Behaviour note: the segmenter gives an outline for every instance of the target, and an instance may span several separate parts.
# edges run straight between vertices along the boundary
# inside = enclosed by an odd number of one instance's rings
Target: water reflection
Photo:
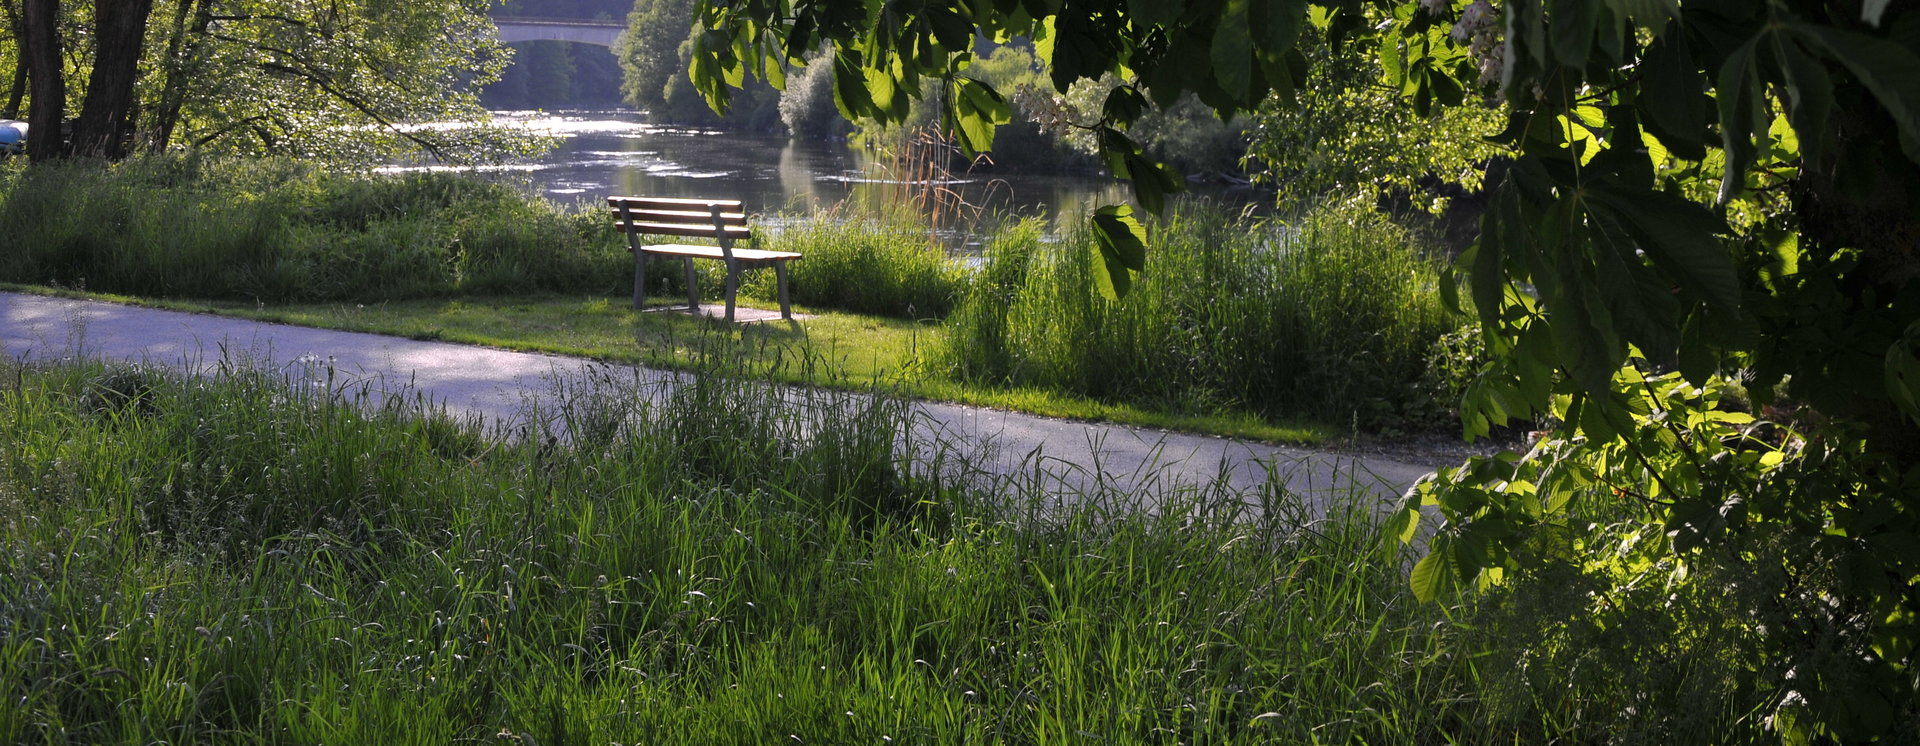
[[[1001,169],[942,174],[902,167],[907,159],[837,143],[797,142],[785,137],[657,126],[643,123],[631,112],[495,112],[497,121],[557,137],[559,145],[538,162],[493,169],[512,174],[524,187],[564,205],[594,208],[610,195],[719,197],[743,200],[752,213],[807,212],[846,205],[880,212],[916,204],[929,221],[951,220],[953,232],[965,244],[971,218],[997,219],[1009,215],[1080,216],[1096,205],[1126,201],[1127,191],[1123,183],[1102,176],[1013,172]],[[1252,195],[1224,195],[1228,201],[1243,202]]]

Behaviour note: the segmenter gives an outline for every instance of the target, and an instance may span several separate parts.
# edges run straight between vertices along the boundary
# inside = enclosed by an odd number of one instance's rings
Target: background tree
[[[57,0],[23,0],[20,43],[22,57],[27,68],[30,94],[34,103],[28,117],[29,137],[29,157],[36,162],[57,158],[64,154],[64,145],[59,134],[66,114],[65,74],[62,65],[62,43],[59,27],[60,8]]]
[[[183,46],[194,72],[182,81],[178,122],[163,130],[173,135],[152,145],[163,148],[172,140],[248,153],[334,154],[351,158],[411,145],[442,159],[474,153],[485,144],[460,130],[419,129],[402,125],[416,122],[485,120],[474,90],[497,76],[507,60],[497,43],[485,0],[437,0],[403,3],[302,0],[195,0],[200,3]],[[341,132],[358,130],[362,135],[343,137]]]
[[[0,0],[0,21],[5,23],[0,29],[0,53],[15,60],[14,70],[8,85],[5,102],[0,104],[0,118],[17,118],[26,93],[27,81],[27,62],[21,42],[25,34],[19,3],[12,0]]]
[[[1464,402],[1468,435],[1537,417],[1549,430],[1527,453],[1476,460],[1419,487],[1395,515],[1389,532],[1410,541],[1423,502],[1445,518],[1411,580],[1428,597],[1457,582],[1502,582],[1548,567],[1573,567],[1605,579],[1589,616],[1602,625],[1646,587],[1687,582],[1691,567],[1729,566],[1723,577],[1770,578],[1729,602],[1767,645],[1752,662],[1780,684],[1768,721],[1786,740],[1862,739],[1920,725],[1914,643],[1920,636],[1920,377],[1920,47],[1920,8],[1878,0],[1516,0],[1507,3],[1261,0],[901,2],[874,4],[701,3],[691,76],[717,107],[749,75],[779,81],[783,67],[826,45],[834,56],[836,100],[846,115],[900,120],[912,99],[935,90],[967,147],[987,151],[1008,110],[1001,92],[970,75],[975,35],[1033,39],[1057,93],[1109,73],[1120,79],[1088,129],[1115,175],[1132,178],[1138,204],[1155,213],[1175,183],[1128,135],[1151,105],[1166,107],[1190,92],[1224,118],[1269,100],[1294,101],[1311,65],[1295,43],[1311,24],[1333,57],[1376,66],[1417,118],[1487,99],[1499,103],[1507,126],[1494,139],[1508,162],[1474,246],[1460,261],[1468,285],[1458,304],[1476,314],[1490,356]],[[1092,220],[1117,292],[1145,263],[1144,232],[1125,207],[1107,207]],[[1596,529],[1595,511],[1627,520]]]
[[[71,146],[76,153],[111,158],[123,157],[127,152],[133,125],[136,86],[149,17],[153,8],[153,0],[97,0],[94,10],[94,57],[85,99],[73,130]]]
[[[471,89],[496,77],[505,60],[482,0],[432,0],[404,4],[363,0],[103,0],[63,4],[55,0],[22,0],[20,54],[28,63],[31,145],[36,158],[58,157],[69,152],[59,136],[72,100],[82,102],[72,127],[75,152],[118,158],[135,142],[155,150],[182,143],[246,153],[287,153],[334,158],[364,157],[405,145],[445,158],[480,154],[489,142],[459,130],[414,128],[408,122],[484,120]]]
[[[1298,40],[1298,47],[1311,64],[1306,83],[1298,88],[1293,101],[1270,97],[1260,103],[1251,117],[1256,132],[1248,155],[1265,166],[1256,175],[1277,190],[1282,201],[1327,197],[1330,192],[1386,192],[1413,198],[1415,207],[1437,212],[1447,205],[1441,186],[1454,187],[1447,192],[1478,192],[1489,160],[1501,154],[1501,149],[1484,139],[1501,130],[1504,120],[1497,108],[1469,101],[1460,106],[1431,108],[1424,116],[1401,101],[1408,80],[1383,67],[1378,57],[1333,53],[1322,25],[1309,23]]]
[[[615,53],[624,71],[622,91],[627,102],[641,110],[653,110],[665,105],[666,87],[669,79],[685,69],[680,63],[678,50],[692,30],[693,0],[635,0],[627,17],[628,29],[616,44]]]

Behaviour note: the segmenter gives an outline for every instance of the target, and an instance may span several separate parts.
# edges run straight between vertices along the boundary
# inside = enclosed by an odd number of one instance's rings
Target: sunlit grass
[[[207,379],[185,380],[151,368],[0,364],[0,671],[0,742],[9,743],[797,743],[1755,743],[1770,735],[1725,685],[1753,675],[1662,644],[1662,627],[1622,617],[1565,647],[1588,598],[1553,586],[1422,605],[1405,583],[1409,557],[1378,534],[1372,494],[1229,493],[1215,484],[1161,484],[1149,493],[1035,492],[1027,475],[990,477],[964,444],[918,441],[899,401],[818,389],[796,391],[721,375],[696,376],[668,391],[605,375],[561,385],[527,430],[488,432],[420,410],[404,396],[384,403],[327,386],[324,367],[262,374],[237,365]],[[1649,696],[1631,683],[1658,679],[1689,694]],[[1575,670],[1526,668],[1561,659]]]
[[[269,305],[213,301],[164,301],[0,283],[0,289],[106,300],[284,323],[685,369],[724,349],[737,373],[764,376],[784,382],[844,388],[882,387],[899,395],[1076,419],[1095,420],[1288,443],[1324,443],[1345,433],[1336,425],[1299,421],[1268,422],[1244,413],[1176,414],[1037,388],[996,386],[946,379],[927,368],[927,356],[947,331],[934,323],[798,308],[807,317],[793,322],[759,322],[732,326],[674,311],[633,312],[624,298],[584,296],[502,296],[455,299]],[[653,301],[666,305],[676,299],[661,296]]]
[[[1199,484],[1152,496],[1084,493],[1054,504],[1007,481],[956,483],[898,461],[893,446],[909,439],[902,410],[892,402],[819,393],[800,398],[714,375],[663,398],[610,379],[566,390],[545,429],[503,440],[396,405],[373,406],[350,395],[289,394],[286,380],[240,372],[189,386],[151,369],[6,369],[0,441],[0,650],[1,742],[283,740],[307,743],[434,743],[501,736],[522,742],[882,743],[1053,742],[1090,736],[1125,743],[1387,739],[1454,728],[1452,697],[1465,681],[1465,660],[1446,654],[1447,609],[1411,604],[1397,560],[1376,551],[1365,508],[1317,521],[1299,496],[1269,492],[1252,508]]]

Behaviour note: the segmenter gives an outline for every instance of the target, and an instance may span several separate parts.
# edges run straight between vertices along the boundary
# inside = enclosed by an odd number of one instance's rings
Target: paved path
[[[457,414],[474,415],[494,424],[508,424],[523,416],[530,397],[550,396],[555,382],[597,373],[670,383],[674,374],[556,356],[258,322],[216,316],[0,292],[0,354],[38,359],[80,356],[205,370],[224,359],[288,364],[325,360],[342,376],[390,392],[417,392]],[[1202,483],[1224,476],[1237,491],[1254,490],[1276,473],[1294,490],[1317,491],[1363,485],[1385,496],[1398,493],[1435,466],[1333,455],[1307,450],[1129,427],[1069,421],[941,403],[914,403],[916,418],[930,441],[964,444],[1001,474],[1030,473],[1036,463],[1075,485],[1097,476],[1123,489]]]

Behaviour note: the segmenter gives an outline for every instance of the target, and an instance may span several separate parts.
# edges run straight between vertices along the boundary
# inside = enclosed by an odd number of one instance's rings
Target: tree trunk
[[[126,156],[134,105],[134,92],[147,24],[154,0],[98,0],[95,4],[95,57],[86,97],[73,134],[73,151],[81,155],[111,158]]]
[[[204,43],[204,36],[211,22],[211,15],[205,11],[206,0],[180,0],[172,24],[172,28],[163,62],[164,76],[157,109],[148,120],[151,133],[147,140],[147,147],[154,152],[163,151],[170,144],[184,105],[188,80],[198,63]]]
[[[0,108],[0,119],[18,119],[20,105],[23,101],[28,81],[24,55],[17,55],[15,72],[6,105]]]
[[[39,163],[65,156],[66,150],[61,133],[66,104],[58,23],[60,11],[58,0],[24,0],[22,18],[24,30],[20,44],[31,87],[32,107],[29,114],[28,151],[31,162]]]
[[[28,80],[27,73],[25,48],[22,42],[25,38],[24,25],[19,13],[11,2],[0,2],[0,9],[4,9],[7,26],[15,41],[16,60],[13,77],[6,104],[0,108],[0,118],[17,119],[21,105],[25,95]]]

